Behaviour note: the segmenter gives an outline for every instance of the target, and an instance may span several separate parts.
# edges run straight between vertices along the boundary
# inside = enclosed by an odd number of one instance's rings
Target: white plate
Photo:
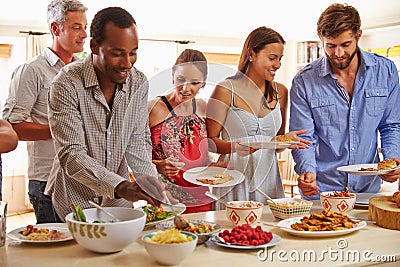
[[[387,173],[393,170],[399,169],[400,167],[400,165],[395,168],[389,170],[369,171],[360,171],[361,168],[373,168],[377,169],[377,163],[373,164],[360,164],[344,166],[338,167],[337,170],[340,171],[346,172],[350,174],[364,176],[371,176],[382,175]]]
[[[295,218],[291,218],[280,221],[277,225],[281,229],[284,231],[296,236],[307,237],[325,237],[338,236],[348,234],[361,229],[365,227],[368,224],[364,221],[361,221],[355,224],[353,228],[341,230],[329,231],[300,231],[292,229],[291,230],[291,225],[295,223],[300,221],[303,217],[297,217]]]
[[[255,249],[261,249],[263,248],[275,246],[276,244],[280,243],[281,239],[279,235],[273,233],[273,238],[268,243],[256,246],[246,246],[234,245],[229,243],[225,243],[225,242],[219,239],[217,235],[213,235],[211,238],[212,241],[216,244],[220,246],[229,248],[238,249],[248,250]]]
[[[287,148],[293,145],[301,143],[296,141],[288,142],[276,142],[271,141],[267,142],[244,142],[240,144],[243,145],[248,146],[257,149],[282,149]]]
[[[173,205],[175,212],[179,215],[183,213],[186,209],[186,205],[182,203],[178,203]],[[145,224],[146,228],[148,226],[154,226],[158,223],[166,221],[173,219],[174,215],[170,215],[172,216],[166,218],[162,220],[151,222]],[[162,204],[161,207],[162,207],[164,211],[172,211],[170,207],[168,205]]]
[[[32,225],[36,228],[46,228],[50,230],[56,230],[66,235],[67,237],[63,239],[57,240],[28,240],[28,237],[21,234],[19,233],[22,231],[26,230],[26,226],[15,229],[8,233],[8,237],[13,240],[22,242],[31,243],[54,243],[67,241],[73,239],[73,237],[69,232],[67,224],[63,223],[46,223],[44,224]]]
[[[208,166],[204,167],[199,167],[193,168],[188,170],[183,173],[183,178],[187,181],[197,185],[213,187],[224,187],[233,186],[240,183],[244,181],[244,176],[240,171],[219,167]],[[219,179],[214,177],[216,176],[214,175],[222,173],[233,176],[233,180],[220,184],[212,185],[214,184],[204,184],[196,179]]]

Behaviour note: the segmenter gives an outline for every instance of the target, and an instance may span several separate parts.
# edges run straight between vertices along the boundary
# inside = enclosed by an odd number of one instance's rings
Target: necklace
[[[182,127],[178,135],[180,144],[181,145],[182,153],[184,153],[185,143],[185,141],[187,141],[191,144],[195,143],[193,141],[193,140],[195,137],[193,133],[194,133],[194,129],[198,124],[198,122],[189,116],[187,117],[185,117],[183,123]]]

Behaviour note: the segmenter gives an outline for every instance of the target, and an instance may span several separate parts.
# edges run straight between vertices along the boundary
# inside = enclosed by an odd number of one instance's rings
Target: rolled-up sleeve
[[[3,119],[8,120],[9,122],[14,124],[19,123],[26,121],[32,121],[30,115],[32,108],[35,104],[39,90],[37,87],[41,85],[37,82],[39,78],[35,72],[35,69],[24,64],[22,64],[16,68],[12,75],[12,78],[10,83],[9,94],[8,98],[7,98],[3,112]]]

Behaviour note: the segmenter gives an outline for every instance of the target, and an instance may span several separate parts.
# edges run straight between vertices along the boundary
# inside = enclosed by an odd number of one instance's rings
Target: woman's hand
[[[244,145],[240,144],[240,140],[238,140],[234,142],[233,141],[232,146],[233,146],[235,151],[238,155],[243,157],[251,154],[258,150],[259,149],[254,148]]]
[[[208,166],[218,167],[230,169],[234,169],[232,165],[231,167],[229,164],[229,162],[219,161],[215,161],[217,162],[210,162],[212,163]]]
[[[288,136],[291,140],[295,141],[300,142],[299,144],[295,144],[289,147],[291,149],[308,149],[310,144],[312,143],[311,141],[304,139],[298,136],[298,135],[303,134],[307,132],[307,130],[298,130],[296,131],[289,132],[285,135]]]
[[[153,162],[156,166],[157,170],[158,173],[162,174],[167,177],[169,177],[176,176],[185,164],[186,163],[181,162],[176,159],[171,157],[163,160],[153,160]]]

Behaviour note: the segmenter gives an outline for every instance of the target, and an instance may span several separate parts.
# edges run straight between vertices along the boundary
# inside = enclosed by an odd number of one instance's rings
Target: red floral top
[[[211,210],[211,206],[210,199],[204,195],[208,187],[198,186],[183,179],[183,172],[188,169],[196,167],[205,166],[208,148],[206,126],[204,121],[196,114],[196,102],[193,98],[193,114],[186,116],[177,116],[174,112],[170,104],[163,95],[160,99],[166,104],[170,111],[172,116],[168,118],[164,121],[150,128],[153,148],[152,153],[153,159],[158,160],[164,159],[172,157],[177,158],[180,162],[184,162],[185,166],[181,169],[177,175],[169,178],[163,177],[167,183],[167,187],[171,192],[174,197],[178,199],[188,207],[185,213],[201,212]]]

